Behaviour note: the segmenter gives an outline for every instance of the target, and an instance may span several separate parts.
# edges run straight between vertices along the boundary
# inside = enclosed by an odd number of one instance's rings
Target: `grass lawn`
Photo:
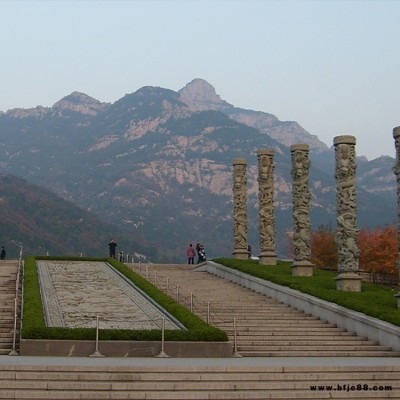
[[[222,258],[212,260],[220,264],[281,285],[289,287],[319,298],[365,314],[372,317],[400,326],[400,310],[397,309],[397,299],[393,296],[397,293],[393,290],[377,284],[362,282],[362,292],[338,292],[336,289],[336,283],[335,278],[338,273],[315,268],[313,277],[296,277],[292,276],[291,267],[291,262],[278,261],[277,266],[269,266],[261,265],[255,260],[242,260]]]

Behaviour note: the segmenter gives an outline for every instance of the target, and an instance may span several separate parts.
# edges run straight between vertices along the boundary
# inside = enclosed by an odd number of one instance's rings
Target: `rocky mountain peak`
[[[40,119],[47,115],[50,111],[50,108],[46,107],[38,106],[37,107],[28,109],[17,108],[9,110],[5,113],[0,113],[0,116],[3,115],[17,119],[32,118]]]
[[[179,90],[180,97],[183,102],[187,104],[189,108],[193,111],[216,110],[221,110],[233,107],[232,105],[221,99],[221,98],[216,92],[214,87],[205,80],[197,78],[190,82],[183,88]]]
[[[63,98],[59,101],[54,104],[52,108],[57,111],[68,110],[76,112],[83,114],[95,115],[106,107],[109,103],[103,103],[83,93],[75,91],[69,95]]]

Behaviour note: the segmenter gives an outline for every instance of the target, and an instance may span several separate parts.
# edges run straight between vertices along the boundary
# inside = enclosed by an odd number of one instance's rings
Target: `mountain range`
[[[101,102],[83,93],[73,92],[50,107],[39,106],[32,109],[15,109],[0,113],[0,173],[24,178],[27,183],[40,186],[89,213],[103,223],[114,228],[117,235],[127,238],[126,250],[146,244],[140,249],[146,253],[147,245],[149,261],[157,257],[167,261],[185,261],[185,250],[189,243],[204,242],[209,256],[230,255],[233,250],[232,160],[238,156],[248,159],[249,225],[249,241],[256,253],[258,248],[258,222],[257,149],[272,148],[275,152],[275,195],[278,255],[287,256],[288,234],[292,228],[291,170],[290,145],[297,143],[309,143],[311,160],[310,185],[312,196],[312,222],[314,227],[335,224],[335,212],[334,151],[294,121],[280,121],[276,116],[263,112],[238,108],[221,99],[209,83],[201,79],[195,79],[177,92],[159,87],[144,87],[112,103]],[[385,156],[369,162],[365,157],[358,157],[358,196],[359,226],[373,226],[396,223],[396,182],[392,170],[394,159]],[[113,230],[104,228],[109,237]]]

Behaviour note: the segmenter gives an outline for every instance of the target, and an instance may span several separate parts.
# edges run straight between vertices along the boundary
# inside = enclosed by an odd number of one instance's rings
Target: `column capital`
[[[234,160],[233,158],[232,165],[247,165],[247,160],[244,158],[235,158]]]
[[[290,148],[291,152],[298,151],[309,151],[309,145],[307,144],[293,144],[295,145],[291,145]]]
[[[264,155],[269,156],[273,156],[274,154],[274,150],[270,149],[261,149],[257,151],[257,156],[259,157]]]
[[[334,145],[344,144],[355,145],[356,145],[356,140],[355,136],[347,135],[344,135],[340,136],[336,136],[334,139]]]

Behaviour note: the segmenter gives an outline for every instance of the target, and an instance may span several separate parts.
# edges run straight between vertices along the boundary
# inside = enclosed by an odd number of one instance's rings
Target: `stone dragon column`
[[[276,254],[275,243],[276,230],[275,221],[274,196],[274,170],[275,168],[273,158],[274,154],[273,150],[265,149],[257,151],[258,165],[259,203],[259,222],[260,250],[259,263],[265,265],[276,265],[277,258]]]
[[[394,166],[393,171],[396,176],[397,184],[397,201],[398,223],[397,221],[398,226],[397,230],[398,240],[398,257],[397,266],[400,273],[400,127],[395,127],[393,130],[393,137],[395,141],[396,161]],[[400,308],[400,293],[396,294],[397,300],[397,307]]]
[[[248,232],[247,200],[247,179],[246,175],[247,161],[243,158],[237,158],[233,160],[233,187],[234,209],[234,249],[233,254],[236,259],[249,259],[248,242],[247,238]]]
[[[309,188],[309,168],[311,164],[309,157],[309,146],[306,144],[298,144],[290,146],[292,165],[292,183],[293,205],[294,231],[293,241],[294,247],[294,261],[292,265],[292,275],[297,276],[313,276],[313,265],[311,262],[311,223],[310,219],[311,195]]]
[[[355,147],[356,141],[355,136],[338,136],[334,138],[336,166],[335,176],[336,182],[337,218],[337,225],[336,242],[338,246],[339,256],[338,270],[340,275],[336,278],[338,291],[352,291],[357,292],[361,291],[361,278],[358,273],[359,269],[358,258],[359,260],[359,249],[357,243],[358,236],[357,215],[356,190],[356,170]]]

